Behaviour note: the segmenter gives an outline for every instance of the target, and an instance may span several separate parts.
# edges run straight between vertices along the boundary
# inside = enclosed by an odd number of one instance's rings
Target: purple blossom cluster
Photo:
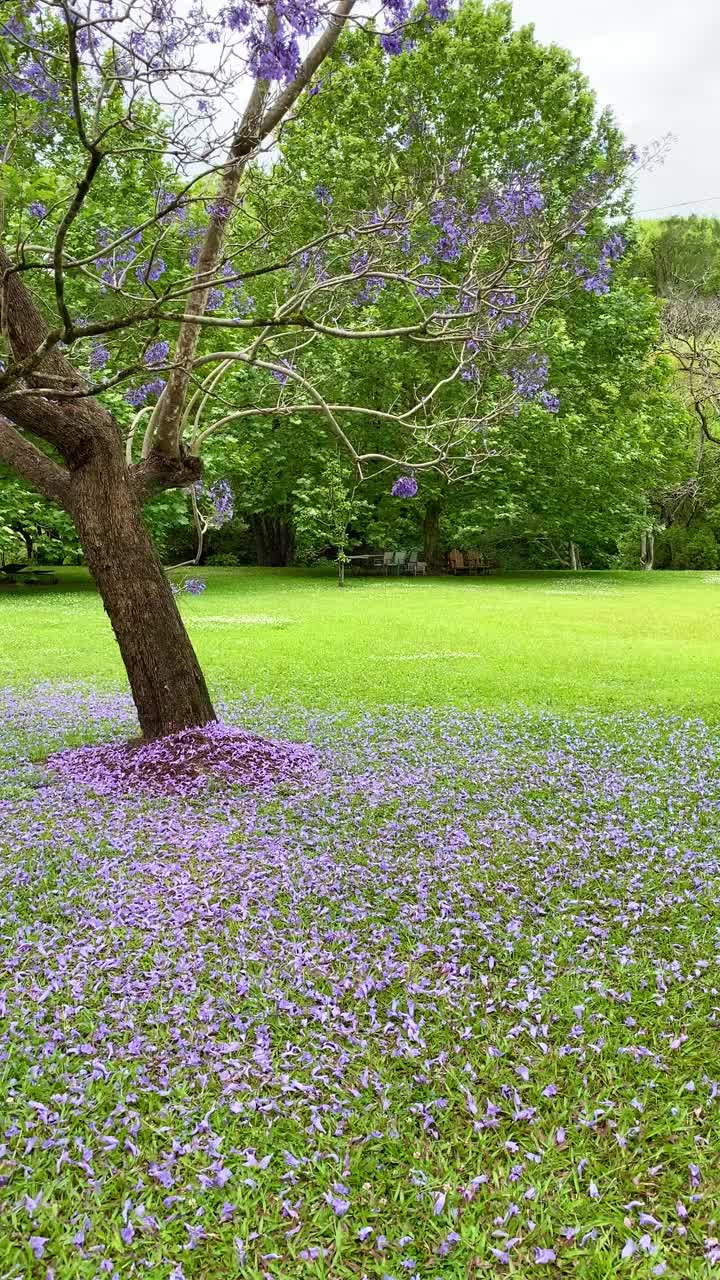
[[[11,75],[3,76],[3,80],[13,92],[21,96],[29,97],[39,104],[56,103],[60,95],[60,87],[57,81],[52,78],[40,60],[33,58],[26,62],[22,69]]]
[[[418,484],[415,475],[402,475],[396,479],[392,486],[391,490],[392,496],[403,498],[412,498],[416,496],[418,491]]]
[[[368,275],[365,279],[364,283],[356,295],[353,300],[353,306],[358,307],[375,304],[386,286],[386,282],[384,278],[380,276]]]
[[[167,269],[165,261],[159,256],[155,255],[150,261],[138,265],[135,269],[135,274],[138,281],[143,284],[153,283],[157,282]]]
[[[546,390],[546,386],[549,374],[549,363],[546,356],[538,354],[531,354],[522,366],[513,368],[510,375],[512,380],[515,392],[522,399],[539,404],[549,412],[556,413],[559,408],[559,397]]]
[[[590,268],[578,260],[575,267],[575,274],[581,280],[586,291],[601,296],[609,292],[614,266],[624,254],[626,245],[623,237],[618,233],[612,233],[601,246],[596,267]]]
[[[529,169],[512,175],[502,192],[496,197],[491,206],[493,214],[508,226],[516,226],[525,220],[543,212],[546,204],[538,176],[533,170]]]
[[[185,593],[194,596],[200,595],[206,590],[207,586],[206,582],[202,579],[195,577],[185,577],[181,583],[171,583],[172,590],[174,595]]]
[[[517,293],[510,289],[492,290],[488,298],[488,317],[494,321],[494,332],[500,332],[513,327],[527,325],[528,315],[526,310],[518,307]]]
[[[212,523],[214,528],[219,528],[233,519],[234,511],[234,497],[231,485],[226,479],[218,479],[210,485],[207,496],[212,509]]]
[[[444,262],[456,262],[481,228],[490,224],[503,225],[517,233],[545,210],[545,198],[541,188],[539,176],[531,169],[512,174],[500,190],[486,196],[473,206],[457,195],[447,194],[435,200],[430,207],[430,223],[440,231],[433,248],[434,256]],[[461,167],[455,162],[454,172]]]
[[[88,363],[91,372],[97,372],[105,366],[109,361],[111,357],[110,351],[103,343],[97,343],[92,347],[89,357]]]
[[[137,254],[136,245],[142,241],[142,232],[132,233],[132,228],[124,228],[121,235],[129,238],[106,254],[99,255],[96,259],[96,266],[104,289],[111,288],[122,288],[129,270],[136,260]],[[114,237],[109,228],[101,227],[97,233],[97,245],[101,248],[109,244]],[[137,278],[142,281],[144,268],[136,268]]]
[[[130,750],[122,743],[136,731],[129,698],[68,686],[0,694],[0,1053],[5,1077],[0,1172],[6,1270],[29,1276],[37,1259],[56,1276],[146,1274],[194,1280],[209,1274],[303,1275],[313,1261],[337,1277],[494,1274],[620,1274],[689,1276],[717,1265],[715,1142],[720,1085],[716,1068],[720,741],[717,729],[698,720],[642,715],[558,717],[396,709],[348,714],[240,702],[224,708],[225,726]],[[171,795],[155,784],[180,770],[187,784]],[[231,756],[239,768],[209,781]],[[81,736],[99,748],[67,747]],[[55,747],[51,768],[35,762]]]
[[[162,392],[166,384],[164,378],[157,378],[149,382],[143,384],[137,388],[131,388],[126,391],[124,398],[126,402],[133,407],[138,408],[143,406],[151,396],[159,396]]]
[[[143,359],[146,366],[150,368],[162,365],[167,361],[169,353],[169,342],[166,340],[158,340],[149,345],[144,354]]]
[[[435,256],[442,261],[448,263],[456,261],[469,242],[474,232],[476,224],[474,219],[460,199],[453,195],[433,201],[430,211],[430,223],[440,231],[434,246]]]

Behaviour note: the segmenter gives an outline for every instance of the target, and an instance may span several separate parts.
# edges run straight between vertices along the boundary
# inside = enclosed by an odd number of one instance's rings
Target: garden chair
[[[56,584],[59,580],[52,570],[42,570],[34,568],[32,562],[16,563],[0,565],[0,580],[13,585],[19,581],[27,586]]]
[[[382,561],[382,566],[384,574],[388,574],[393,566],[394,562],[395,552],[391,551],[387,551],[383,554]]]
[[[393,567],[398,577],[406,564],[408,554],[407,550],[400,550],[395,553]]]
[[[475,550],[471,550],[465,553],[465,559],[468,572],[482,572],[482,568],[483,560],[481,555]]]
[[[426,569],[426,563],[419,560],[419,552],[416,550],[411,550],[409,554],[405,567],[405,572],[409,575],[414,576],[425,575]]]
[[[465,560],[462,552],[457,549],[452,549],[448,555],[448,566],[451,572],[456,574],[466,570]]]

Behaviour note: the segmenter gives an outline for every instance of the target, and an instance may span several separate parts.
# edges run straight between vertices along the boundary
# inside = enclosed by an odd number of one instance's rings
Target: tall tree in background
[[[145,736],[211,721],[215,714],[204,680],[141,515],[151,495],[198,481],[201,445],[244,415],[315,414],[345,450],[359,477],[369,465],[471,470],[486,454],[486,430],[528,401],[556,410],[545,358],[530,338],[541,310],[574,288],[603,293],[623,245],[616,234],[602,236],[601,210],[616,207],[614,197],[631,153],[610,145],[602,120],[584,146],[589,160],[564,183],[536,168],[499,161],[480,176],[443,147],[415,173],[400,174],[389,197],[386,173],[369,182],[362,204],[336,212],[328,185],[297,191],[309,233],[289,247],[284,224],[290,210],[274,207],[271,178],[257,162],[292,115],[311,119],[318,73],[353,14],[353,0],[342,0],[332,11],[313,3],[197,10],[132,0],[117,12],[104,0],[43,0],[31,9],[18,5],[3,27],[2,86],[11,124],[4,152],[7,169],[26,146],[30,128],[47,147],[61,139],[64,166],[46,203],[44,187],[6,207],[0,260],[0,304],[6,366],[0,374],[0,460],[70,514],[117,637]],[[331,359],[314,360],[316,349],[390,340],[427,353],[429,373],[383,408],[336,398]],[[404,0],[385,6],[378,65],[407,56],[415,27],[448,17],[442,0],[411,16]],[[133,185],[139,167],[156,181],[115,223],[108,218],[107,186]],[[354,423],[371,419],[401,445],[395,450],[353,444]],[[112,412],[113,396],[124,383],[126,402],[138,411],[127,438]],[[224,394],[240,372],[246,404]],[[374,305],[381,294],[393,321],[384,324]],[[385,110],[392,115],[392,81],[387,81]],[[443,410],[439,398],[449,385],[455,393]],[[22,176],[14,163],[14,190],[23,192]]]
[[[660,535],[658,546],[660,563],[675,568],[716,567],[720,553],[720,468],[714,446],[720,443],[720,219],[694,216],[639,223],[635,247],[624,269],[648,282],[661,303],[661,348],[673,363],[675,396],[687,406],[684,461],[674,482],[655,488],[650,497]]]

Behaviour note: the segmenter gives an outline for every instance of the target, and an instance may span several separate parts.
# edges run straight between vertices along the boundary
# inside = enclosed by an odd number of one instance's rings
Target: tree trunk
[[[441,505],[439,501],[431,500],[426,507],[423,523],[423,559],[430,568],[438,568],[442,562],[440,543],[440,521]]]
[[[71,508],[86,561],[95,580],[114,631],[127,672],[143,735],[148,740],[190,727],[199,727],[216,719],[206,683],[165,574],[142,517],[140,504],[132,491],[127,472],[118,453],[118,457],[97,457],[78,469],[73,480]]]
[[[582,567],[578,548],[574,541],[571,541],[569,545],[570,557],[570,566],[573,571],[579,571]]]
[[[652,570],[654,565],[654,532],[643,532],[641,535],[641,543],[640,562],[642,570]]]
[[[256,514],[249,517],[250,528],[255,539],[257,562],[261,567],[285,567],[291,563],[294,542],[292,529],[289,522],[280,516],[268,514]]]
[[[28,563],[32,562],[34,546],[32,535],[23,524],[18,523],[11,526],[21,537],[25,543],[26,557]]]

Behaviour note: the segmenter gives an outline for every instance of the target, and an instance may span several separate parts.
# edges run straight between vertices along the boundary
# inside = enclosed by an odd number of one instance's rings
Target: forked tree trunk
[[[121,459],[104,457],[85,464],[76,472],[73,485],[72,512],[86,560],[102,598],[125,665],[143,736],[150,740],[188,727],[201,726],[216,718],[201,668],[179,613],[172,591],[148,532]]]

